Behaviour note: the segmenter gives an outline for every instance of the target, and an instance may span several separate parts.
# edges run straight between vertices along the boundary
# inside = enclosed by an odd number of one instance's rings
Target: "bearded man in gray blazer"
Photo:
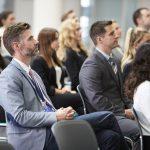
[[[68,120],[72,119],[81,120],[85,120],[89,122],[95,131],[97,139],[99,145],[102,150],[127,150],[127,148],[117,121],[114,116],[111,112],[99,112],[85,115],[74,118],[75,111],[71,107],[63,108],[56,110],[46,92],[45,88],[41,79],[35,71],[30,68],[30,62],[32,57],[35,53],[37,49],[38,42],[34,39],[31,33],[30,25],[26,23],[17,23],[7,28],[4,33],[3,37],[4,45],[9,51],[13,57],[12,61],[5,70],[1,73],[0,78],[0,103],[6,112],[7,120],[7,128],[8,142],[12,144],[15,150],[58,150],[57,145],[51,131],[51,125],[56,122],[62,120]]]

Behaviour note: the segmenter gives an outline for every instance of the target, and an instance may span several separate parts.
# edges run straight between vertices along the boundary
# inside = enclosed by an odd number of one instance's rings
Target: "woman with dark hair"
[[[137,49],[137,54],[136,52],[135,58],[133,62],[132,70],[129,76],[125,82],[125,92],[128,98],[132,99],[134,100],[134,104],[133,106],[136,111],[139,118],[140,123],[142,128],[143,134],[143,135],[147,135],[150,136],[150,43],[145,43]]]
[[[39,55],[36,56],[32,61],[31,66],[41,77],[45,85],[47,92],[51,99],[53,103],[56,108],[71,106],[79,113],[78,108],[82,107],[82,102],[78,94],[76,93],[74,93],[65,87],[64,86],[64,78],[68,76],[67,75],[65,68],[62,65],[58,58],[57,59],[56,50],[57,50],[59,46],[58,39],[58,35],[59,37],[58,31],[52,28],[45,28],[41,30],[38,36],[39,46]]]
[[[7,60],[11,61],[12,58],[8,51],[6,49],[3,43],[3,39],[2,39],[4,31],[7,27],[15,23],[15,17],[13,13],[13,11],[4,11],[0,13],[0,44],[1,52],[0,52],[2,56],[6,58]]]

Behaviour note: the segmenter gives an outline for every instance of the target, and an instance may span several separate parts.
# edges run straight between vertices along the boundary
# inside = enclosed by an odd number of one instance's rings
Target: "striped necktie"
[[[117,74],[118,68],[117,70],[117,65],[112,57],[111,56],[108,60],[108,61],[112,68],[115,74]]]
[[[33,73],[32,69],[30,69],[29,74],[32,80],[31,81],[33,85],[38,96],[39,97],[43,107],[46,112],[51,112],[56,110],[53,105],[48,101],[50,100],[47,100],[46,96],[44,94],[44,89],[42,89],[42,88],[38,82],[37,81],[34,75],[34,71]]]

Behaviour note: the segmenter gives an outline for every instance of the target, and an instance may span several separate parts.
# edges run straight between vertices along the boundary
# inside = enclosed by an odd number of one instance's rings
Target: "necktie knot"
[[[29,71],[30,78],[31,77],[33,79],[34,79],[33,72],[31,68]]]

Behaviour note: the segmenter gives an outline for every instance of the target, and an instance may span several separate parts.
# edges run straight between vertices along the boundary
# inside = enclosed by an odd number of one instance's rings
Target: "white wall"
[[[33,23],[33,0],[14,0],[14,11],[16,18],[17,22],[28,22],[32,27]]]
[[[60,20],[63,13],[71,9],[75,10],[75,11],[79,17],[80,13],[80,0],[14,0],[14,12],[16,16],[17,21],[22,21],[27,22],[32,25],[33,34],[34,34],[36,38],[40,30],[44,27],[51,27],[55,28],[59,30],[60,24],[61,23]],[[9,0],[11,1],[13,0]]]
[[[40,30],[44,27],[52,27],[58,29],[60,25],[60,19],[62,12],[62,4],[63,6],[62,2],[64,1],[60,0],[34,0],[34,3],[33,8],[34,6],[33,13],[33,31],[35,35],[36,36],[37,36]]]

